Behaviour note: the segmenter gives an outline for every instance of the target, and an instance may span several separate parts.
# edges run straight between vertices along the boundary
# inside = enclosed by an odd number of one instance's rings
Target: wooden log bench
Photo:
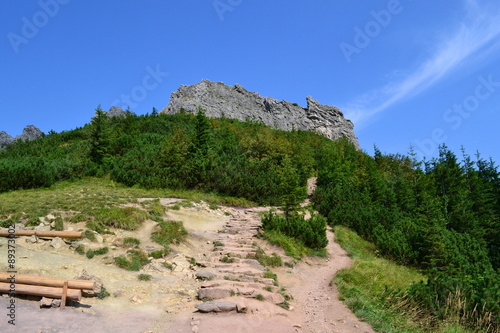
[[[19,294],[52,298],[61,299],[61,308],[64,308],[66,304],[66,300],[80,301],[82,297],[82,290],[94,290],[95,282],[87,280],[79,280],[51,277],[39,276],[24,274],[20,274],[0,273],[0,293],[10,293],[14,290],[14,294]],[[14,288],[11,288],[12,283],[14,283]]]

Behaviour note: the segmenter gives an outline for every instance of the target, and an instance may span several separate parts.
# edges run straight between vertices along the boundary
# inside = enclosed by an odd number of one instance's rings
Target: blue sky
[[[249,90],[305,106],[305,96],[310,95],[321,103],[339,106],[355,125],[355,131],[364,150],[372,154],[374,144],[386,153],[407,153],[411,144],[422,158],[436,156],[438,144],[445,143],[459,155],[462,144],[471,156],[478,151],[500,163],[500,151],[497,144],[500,120],[500,4],[497,0],[421,1],[415,0],[360,1],[336,0],[295,1],[233,0],[150,0],[146,1],[126,0],[26,0],[5,2],[0,23],[0,113],[0,129],[12,135],[20,134],[26,125],[33,124],[45,132],[69,130],[87,123],[100,103],[105,111],[113,104],[127,106],[139,115],[151,111],[152,107],[160,109],[167,105],[171,94],[182,84],[193,84],[205,79],[233,85],[239,83]]]

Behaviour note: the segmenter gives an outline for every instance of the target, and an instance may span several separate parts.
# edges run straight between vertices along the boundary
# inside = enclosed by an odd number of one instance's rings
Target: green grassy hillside
[[[417,315],[410,320],[379,327],[382,332],[395,332],[406,323],[421,323],[422,329],[432,330],[451,322],[472,331],[498,332],[500,307],[500,172],[495,164],[478,156],[475,160],[464,153],[461,161],[443,145],[438,158],[422,163],[409,156],[383,154],[376,149],[374,157],[357,150],[346,140],[332,141],[312,133],[296,131],[288,132],[275,130],[257,123],[246,123],[228,119],[208,119],[203,114],[151,115],[108,118],[99,108],[91,123],[71,131],[49,134],[35,141],[15,143],[0,153],[0,215],[0,223],[5,226],[14,222],[36,223],[39,217],[58,211],[71,212],[60,217],[66,222],[85,221],[92,230],[101,231],[118,220],[125,221],[121,228],[134,229],[143,218],[154,217],[154,203],[139,210],[117,208],[122,203],[138,197],[159,197],[172,196],[209,199],[212,203],[278,205],[285,207],[287,217],[269,216],[266,224],[275,241],[286,236],[286,242],[296,239],[318,249],[324,245],[324,216],[330,225],[348,227],[374,245],[373,253],[394,263],[411,267],[411,275],[389,273],[380,280],[369,265],[350,277],[344,273],[338,277],[350,285],[344,289],[352,298],[352,290],[371,297],[368,302],[388,307],[398,315],[407,314],[410,307]],[[318,175],[318,187],[313,197],[314,207],[322,214],[308,223],[293,213],[306,194],[306,179]],[[376,286],[363,283],[356,274],[379,281]],[[378,270],[392,270],[388,265],[373,261]],[[393,294],[382,293],[384,288]]]

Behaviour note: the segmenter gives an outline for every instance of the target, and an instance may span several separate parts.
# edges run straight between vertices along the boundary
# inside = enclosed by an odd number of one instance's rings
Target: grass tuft
[[[150,281],[152,278],[152,276],[148,274],[140,274],[138,277],[139,280],[142,281]]]
[[[81,255],[85,254],[85,248],[84,246],[80,244],[81,245],[79,245],[75,248],[75,252],[76,252]]]
[[[286,255],[294,258],[295,259],[299,260],[306,256],[310,254],[312,250],[306,247],[301,241],[285,235],[275,230],[268,230],[264,232],[264,238],[272,244],[279,246],[284,249]]]
[[[146,264],[150,262],[147,256],[144,252],[137,250],[132,250],[125,256],[120,256],[115,258],[115,262],[117,266],[126,270],[133,271],[138,271]]]
[[[227,255],[223,257],[219,260],[222,262],[225,263],[234,263],[235,259],[236,258],[232,258]]]
[[[84,237],[90,240],[91,241],[96,241],[96,238],[95,233],[89,230],[85,230],[84,233]]]
[[[272,253],[272,255],[270,256],[266,255],[264,251],[260,248],[258,248],[256,252],[255,258],[258,260],[261,265],[268,267],[278,267],[283,266],[283,261],[281,257],[276,253]]]
[[[139,246],[141,242],[140,241],[139,239],[131,237],[125,237],[123,241],[123,246],[126,247],[135,247],[135,248]]]
[[[184,240],[187,237],[188,233],[181,222],[175,221],[161,221],[159,223],[160,231],[154,232],[151,236],[152,240],[164,247],[165,251],[169,251],[170,244],[178,244]]]
[[[109,208],[102,208],[98,209],[93,212],[94,218],[94,223],[90,224],[89,227],[93,227],[95,231],[99,232],[108,227],[112,227],[127,230],[136,230],[144,220],[148,219],[148,213],[140,209],[133,207],[113,207]]]
[[[91,249],[89,249],[88,251],[87,249],[86,256],[88,259],[92,259],[95,255],[94,251]]]
[[[164,249],[162,250],[154,251],[150,253],[150,256],[154,258],[154,259],[158,259],[162,258],[167,254],[165,250]]]
[[[63,218],[58,214],[54,222],[54,230],[59,231],[63,231],[64,229],[64,225]]]

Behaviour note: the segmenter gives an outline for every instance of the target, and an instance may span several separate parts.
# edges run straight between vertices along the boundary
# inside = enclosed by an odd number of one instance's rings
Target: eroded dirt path
[[[230,302],[237,305],[236,310],[228,313],[203,313],[188,311],[181,313],[171,326],[171,332],[203,333],[208,332],[261,332],[342,333],[360,332],[367,333],[374,332],[370,325],[361,321],[339,300],[337,288],[332,282],[334,275],[340,270],[352,264],[351,259],[335,240],[334,233],[328,228],[328,258],[307,258],[292,268],[284,267],[272,269],[278,276],[279,286],[274,286],[272,279],[263,278],[264,267],[252,259],[242,259],[254,254],[257,245],[268,253],[277,253],[287,261],[293,259],[286,256],[282,250],[256,238],[257,230],[260,225],[259,213],[263,208],[234,211],[229,222],[219,231],[219,235],[214,241],[217,245],[207,261],[203,263],[206,268],[202,271],[215,279],[202,283],[198,296],[207,297],[217,302]],[[293,297],[289,311],[277,306],[285,300],[277,291],[282,288]],[[308,180],[308,193],[312,194],[315,188],[315,178]],[[234,262],[221,264],[223,257],[234,258]],[[301,206],[307,206],[310,202],[308,198]],[[261,301],[256,300],[259,293]],[[239,313],[242,306],[244,313]]]
[[[334,234],[330,228],[328,232],[329,243],[328,248],[329,259],[312,259],[301,262],[294,268],[290,278],[286,278],[283,273],[279,275],[283,284],[294,297],[293,305],[296,307],[292,312],[296,312],[302,324],[302,328],[297,332],[326,333],[374,332],[370,325],[359,320],[338,297],[338,293],[336,285],[331,283],[336,272],[353,264],[345,251],[334,240]]]

